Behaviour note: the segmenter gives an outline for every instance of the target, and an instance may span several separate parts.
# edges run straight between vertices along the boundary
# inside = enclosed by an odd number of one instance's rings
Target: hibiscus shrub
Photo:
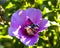
[[[60,1],[58,0],[0,0],[0,48],[60,48]]]

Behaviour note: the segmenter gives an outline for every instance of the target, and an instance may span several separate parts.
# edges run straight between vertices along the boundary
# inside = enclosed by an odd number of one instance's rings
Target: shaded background
[[[60,48],[60,0],[0,0],[0,48]],[[12,14],[19,9],[23,9],[26,10],[28,8],[36,8],[41,10],[42,12],[43,18],[45,18],[49,20],[50,24],[50,25],[47,30],[44,31],[38,34],[40,35],[39,40],[34,46],[26,46],[19,41],[16,37],[12,37],[8,35],[8,27],[9,27]]]

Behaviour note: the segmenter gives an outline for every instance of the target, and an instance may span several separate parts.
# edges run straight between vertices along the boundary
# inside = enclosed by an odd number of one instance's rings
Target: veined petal
[[[8,32],[10,36],[18,36],[19,31],[21,27],[22,26],[17,27],[19,28],[9,27]]]
[[[20,25],[22,27],[24,24],[26,20],[26,15],[24,10],[19,10],[17,11],[12,15],[11,22],[9,29],[8,28],[9,35],[13,36],[18,32],[17,29],[19,29]],[[13,32],[14,32],[14,33],[13,34]]]
[[[24,44],[28,46],[32,46],[33,45],[37,42],[38,42],[39,38],[38,34],[35,34],[35,35],[31,37],[25,36],[21,36],[20,41]]]
[[[44,19],[40,20],[40,23],[38,24],[41,32],[42,31],[44,30],[50,25],[48,20]]]
[[[42,17],[41,11],[38,9],[32,8],[30,8],[26,10],[26,14],[28,18],[30,18],[31,21],[36,24],[37,23],[39,22]]]
[[[23,10],[19,10],[17,11],[12,15],[11,22],[12,27],[18,27],[19,25],[23,25],[25,23],[26,19],[26,12]]]

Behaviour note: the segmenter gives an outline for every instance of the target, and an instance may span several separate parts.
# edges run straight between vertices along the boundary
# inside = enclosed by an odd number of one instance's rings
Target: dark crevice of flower
[[[38,29],[38,25],[33,24],[33,23],[29,18],[27,22],[28,25],[24,27],[26,28],[24,28],[25,32],[24,31],[25,35],[32,36],[37,33],[39,28]]]

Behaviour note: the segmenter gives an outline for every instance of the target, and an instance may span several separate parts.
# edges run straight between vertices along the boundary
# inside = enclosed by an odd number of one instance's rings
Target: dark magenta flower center
[[[28,19],[27,24],[28,25],[24,28],[27,34],[30,35],[34,35],[36,32],[37,34],[38,28],[39,30],[38,25],[33,24],[30,19]]]

